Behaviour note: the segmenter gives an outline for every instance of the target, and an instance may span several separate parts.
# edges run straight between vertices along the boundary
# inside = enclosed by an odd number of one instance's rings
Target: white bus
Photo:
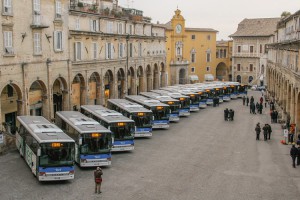
[[[50,181],[67,180],[74,179],[74,148],[75,144],[73,139],[66,134],[60,129],[55,125],[51,123],[43,117],[39,116],[18,116],[17,119],[20,124],[19,130],[16,134],[16,146],[20,153],[21,157],[23,157],[31,169],[32,173],[36,176],[39,181]]]
[[[151,137],[152,135],[152,126],[151,121],[153,117],[153,112],[136,103],[134,103],[124,99],[108,99],[108,108],[116,111],[121,113],[125,116],[131,119],[135,122],[135,132],[134,136],[137,137]]]
[[[116,111],[112,110],[111,110],[100,105],[84,105],[82,106],[81,107],[81,112],[85,115],[92,118],[97,121],[102,125],[107,128],[112,132],[112,151],[114,152],[125,151],[129,151],[134,150],[134,121],[124,116],[120,113]]]
[[[56,121],[56,125],[66,132],[69,136],[75,140],[75,160],[79,165],[81,167],[106,166],[111,165],[111,131],[102,126],[98,122],[93,119],[87,117],[81,113],[77,111],[60,111],[56,112],[56,116],[55,121]]]
[[[162,103],[158,100],[152,99],[144,96],[138,95],[127,95],[125,98],[130,101],[137,103],[141,105],[147,109],[151,110],[153,114],[152,124],[152,128],[154,129],[158,129],[162,128],[166,129],[169,128],[169,115],[171,112],[169,105]]]

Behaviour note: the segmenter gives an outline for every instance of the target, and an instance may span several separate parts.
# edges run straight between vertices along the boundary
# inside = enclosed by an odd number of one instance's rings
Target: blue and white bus
[[[243,96],[247,96],[247,94],[248,86],[243,84],[240,84],[238,87],[238,98],[242,98]]]
[[[141,104],[134,103],[125,99],[108,99],[108,105],[107,103],[108,108],[116,111],[131,119],[135,122],[135,131],[134,136],[137,137],[151,137],[152,135],[152,125],[151,120],[152,122],[153,115],[152,111],[149,110],[140,105]]]
[[[126,99],[133,102],[137,103],[141,105],[145,108],[151,110],[153,114],[152,124],[152,128],[155,129],[161,129],[161,128],[165,129],[169,128],[169,115],[171,112],[169,105],[162,103],[158,100],[153,99],[145,97],[146,96],[136,95],[128,95],[124,98]]]
[[[114,110],[111,110],[100,105],[82,105],[81,108],[81,112],[85,115],[97,121],[102,125],[107,128],[112,132],[112,151],[115,152],[126,151],[130,151],[134,150],[134,121],[124,116],[120,113]]]
[[[238,86],[241,85],[237,82],[226,82],[228,93],[230,94],[230,98],[233,99],[237,99],[238,95],[239,95],[238,90]]]
[[[189,116],[190,114],[190,98],[187,96],[181,94],[177,92],[170,92],[163,90],[152,90],[152,92],[165,96],[170,96],[172,98],[176,99],[180,101],[179,114],[179,116]]]
[[[98,122],[91,118],[89,118],[77,111],[60,111],[56,113],[56,119],[55,117],[56,125],[58,126],[68,134],[69,136],[75,140],[75,160],[79,165],[81,167],[107,166],[111,165],[111,131],[102,126]]]
[[[23,157],[34,175],[40,181],[54,181],[67,180],[74,179],[75,170],[74,166],[74,162],[75,144],[74,140],[66,134],[60,129],[55,125],[51,123],[43,117],[39,116],[18,116],[17,119],[20,124],[19,130],[16,134],[16,146],[20,153],[21,157]]]
[[[163,96],[159,94],[152,92],[141,92],[140,95],[150,98],[158,100],[163,103],[169,105],[171,112],[168,116],[169,116],[169,121],[172,122],[178,122],[179,120],[179,100],[171,98],[172,97],[167,96]]]

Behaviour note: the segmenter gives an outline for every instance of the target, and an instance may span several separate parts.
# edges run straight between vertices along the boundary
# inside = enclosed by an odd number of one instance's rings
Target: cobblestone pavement
[[[14,151],[0,157],[0,199],[43,199],[47,200],[74,199],[132,200],[215,200],[219,199],[226,200],[253,200],[260,199],[267,200],[298,199],[300,195],[300,167],[293,169],[291,165],[291,159],[289,155],[290,146],[279,144],[282,137],[282,131],[279,124],[272,124],[273,132],[271,140],[266,142],[262,140],[256,142],[254,129],[256,122],[270,123],[269,111],[264,109],[264,114],[251,115],[248,107],[242,105],[242,100],[238,99],[221,105],[215,108],[209,107],[197,113],[193,113],[190,117],[182,118],[179,123],[172,124],[169,130],[163,130],[155,131],[151,139],[136,139],[136,151],[127,153],[117,153],[113,155],[112,166],[103,169],[103,179],[102,194],[98,195],[94,194],[93,169],[82,169],[76,168],[75,180],[71,181],[51,183],[40,183],[34,178],[24,160],[20,158],[18,152]],[[223,120],[223,111],[226,107],[235,109],[235,120],[231,122]],[[258,100],[260,92],[248,92]]]

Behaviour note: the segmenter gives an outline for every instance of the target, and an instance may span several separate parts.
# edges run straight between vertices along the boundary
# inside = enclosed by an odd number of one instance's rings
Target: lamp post
[[[130,36],[128,33],[126,36],[126,61],[125,76],[125,87],[126,91],[125,94],[128,94],[128,68],[129,62],[128,49],[129,51],[128,45],[130,37]]]

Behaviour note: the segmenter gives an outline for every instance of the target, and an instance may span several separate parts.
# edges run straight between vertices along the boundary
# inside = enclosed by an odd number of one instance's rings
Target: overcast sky
[[[177,7],[181,10],[186,22],[186,27],[201,28],[212,28],[218,30],[217,38],[218,40],[225,39],[223,40],[229,39],[228,36],[236,31],[238,23],[242,21],[245,18],[268,18],[279,17],[283,11],[288,11],[293,14],[298,10],[300,10],[300,0],[222,0],[150,0],[127,0],[119,0],[119,5],[126,7],[130,1],[130,7],[136,8],[144,11],[144,16],[148,16],[152,18],[152,23],[156,23],[158,21],[161,23],[166,23],[171,20]]]

